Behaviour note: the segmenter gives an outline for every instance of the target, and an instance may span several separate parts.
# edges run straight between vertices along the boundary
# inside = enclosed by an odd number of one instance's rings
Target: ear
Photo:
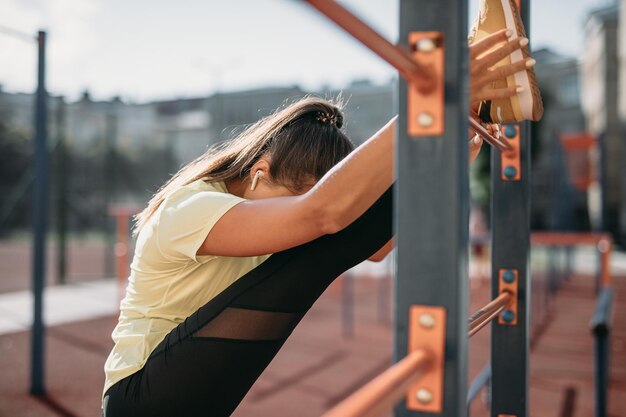
[[[252,167],[249,173],[249,179],[251,182],[258,171],[262,171],[264,180],[268,180],[270,177],[270,166],[269,159],[263,155]]]

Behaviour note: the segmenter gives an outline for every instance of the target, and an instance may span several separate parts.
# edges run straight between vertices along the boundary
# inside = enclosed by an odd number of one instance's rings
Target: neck
[[[240,179],[234,179],[226,181],[225,180],[225,184],[227,189],[229,193],[235,195],[239,197],[243,197],[245,190],[248,185],[247,186],[247,181],[244,181]]]

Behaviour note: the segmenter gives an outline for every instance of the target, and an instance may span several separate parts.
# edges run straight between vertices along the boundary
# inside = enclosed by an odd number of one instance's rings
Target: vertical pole
[[[45,282],[45,247],[47,220],[48,163],[47,158],[47,96],[45,84],[45,58],[46,32],[40,30],[37,37],[38,49],[38,80],[35,107],[35,175],[33,209],[34,236],[33,245],[33,311],[31,363],[31,381],[30,392],[34,395],[41,395],[45,394],[44,377],[44,338],[43,309],[43,293]]]
[[[343,338],[353,338],[354,334],[354,286],[353,271],[348,271],[343,274],[342,281],[342,304],[341,302],[342,310],[342,322]]]
[[[57,176],[57,208],[56,212],[57,216],[57,244],[58,248],[57,257],[57,270],[58,282],[61,284],[66,284],[67,266],[67,195],[68,163],[66,141],[65,120],[65,102],[62,96],[58,101],[56,117],[58,148],[58,154],[56,174]]]
[[[528,417],[528,372],[530,297],[531,293],[529,267],[530,247],[530,222],[531,164],[530,157],[531,131],[529,121],[518,125],[520,129],[520,178],[516,180],[504,180],[502,174],[502,159],[499,152],[492,152],[492,255],[492,297],[499,295],[499,282],[497,278],[501,269],[514,269],[518,271],[518,310],[515,324],[508,324],[495,319],[492,324],[491,355],[492,377],[492,399],[491,416],[511,415],[517,417]],[[519,4],[522,19],[529,34],[529,0],[521,0]],[[554,257],[556,250],[549,248],[550,257]],[[552,275],[550,280],[555,284]]]
[[[103,221],[105,240],[105,272],[106,276],[113,276],[113,266],[115,263],[115,255],[114,251],[115,241],[115,232],[112,226],[112,220],[108,214],[113,200],[116,188],[115,165],[117,134],[117,117],[116,110],[114,106],[106,116],[105,123],[105,144],[103,190],[103,196],[104,216]]]
[[[400,81],[398,133],[396,148],[397,183],[395,188],[397,245],[397,277],[395,285],[395,313],[394,360],[399,360],[407,354],[409,311],[411,305],[442,306],[446,311],[445,369],[444,373],[442,417],[461,417],[466,415],[468,331],[467,326],[467,294],[469,193],[468,174],[468,123],[467,8],[467,0],[400,0],[400,44],[407,45],[410,32],[434,31],[443,33],[443,49],[445,56],[445,119],[444,132],[439,136],[411,136],[408,132],[409,115],[408,96],[410,88],[404,80]],[[404,399],[395,409],[395,416],[429,416],[433,414],[408,410]]]
[[[595,408],[595,417],[606,417],[607,415],[608,387],[609,381],[609,355],[610,351],[609,346],[609,338],[607,332],[600,332],[595,335],[594,346],[594,370]]]
[[[389,295],[390,297],[389,288],[391,277],[389,271],[387,270],[384,277],[382,277],[378,280],[378,288],[377,295],[378,299],[377,306],[377,314],[378,322],[383,324],[387,324],[390,322],[389,313]]]
[[[116,264],[116,273],[118,284],[118,289],[120,297],[120,301],[124,297],[129,275],[129,243],[130,211],[120,206],[119,209],[115,212],[117,237],[116,241],[114,244],[114,252]]]

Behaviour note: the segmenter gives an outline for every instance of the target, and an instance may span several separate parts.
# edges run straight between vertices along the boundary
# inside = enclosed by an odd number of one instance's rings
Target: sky
[[[175,2],[161,0],[1,0],[0,5],[0,26],[34,34],[40,29],[48,30],[48,89],[51,94],[64,95],[70,100],[78,98],[84,90],[89,90],[93,98],[106,100],[116,96],[136,102],[170,98],[203,96],[218,91],[232,91],[269,86],[299,85],[306,89],[317,89],[324,86],[341,87],[356,79],[369,79],[378,83],[386,82],[396,73],[387,64],[301,0],[185,0]],[[549,47],[565,55],[579,56],[583,45],[583,23],[588,10],[607,4],[612,0],[535,0],[531,9],[531,40],[535,48]],[[4,91],[31,92],[35,88],[36,46],[0,33],[0,83]],[[344,5],[392,41],[397,41],[398,21],[398,0],[340,0]],[[470,17],[474,18],[478,0],[470,0]]]

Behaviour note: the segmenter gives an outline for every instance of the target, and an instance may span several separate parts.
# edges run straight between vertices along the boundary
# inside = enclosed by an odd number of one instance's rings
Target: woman
[[[119,322],[113,333],[115,345],[105,365],[106,379],[103,398],[103,416],[229,416],[313,303],[336,276],[367,258],[380,259],[391,249],[391,198],[394,119],[354,151],[342,131],[343,117],[339,108],[321,99],[306,98],[256,123],[227,145],[210,151],[178,172],[150,201],[147,208],[137,216],[138,239],[126,296],[122,302]],[[482,73],[521,45],[519,39],[509,41],[504,30],[472,46],[472,72]],[[493,90],[488,85],[494,80],[524,69],[524,63],[504,67],[486,77],[472,76],[472,102],[515,95],[516,88]],[[473,140],[471,158],[475,157],[482,143]],[[501,41],[505,44],[490,53],[486,52]]]

